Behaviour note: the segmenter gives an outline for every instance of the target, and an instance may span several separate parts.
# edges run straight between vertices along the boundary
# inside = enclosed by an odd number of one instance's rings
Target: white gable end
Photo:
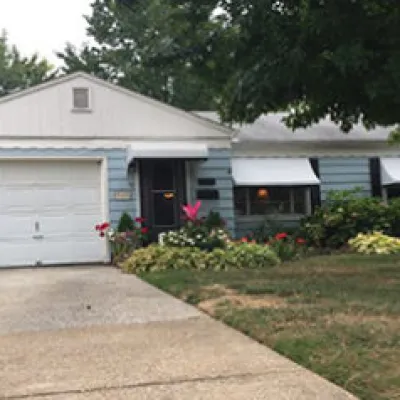
[[[105,139],[152,140],[186,140],[190,139],[211,140],[230,140],[231,131],[223,127],[183,111],[174,108],[84,74],[79,73],[40,86],[0,100],[0,139],[37,138]],[[88,88],[89,100],[88,108],[74,109],[74,92],[78,88]],[[85,100],[79,97],[79,104],[86,105]],[[82,90],[75,93],[82,96]]]

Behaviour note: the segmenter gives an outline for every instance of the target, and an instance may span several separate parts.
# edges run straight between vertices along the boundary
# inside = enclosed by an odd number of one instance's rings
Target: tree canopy
[[[94,44],[86,44],[79,50],[69,44],[59,56],[65,63],[63,70],[68,73],[82,70],[178,107],[190,110],[196,109],[207,110],[215,108],[217,88],[208,86],[209,81],[206,74],[200,74],[201,70],[194,68],[193,61],[182,57],[176,57],[166,60],[158,57],[161,49],[174,47],[172,41],[176,36],[185,41],[185,36],[189,35],[186,43],[188,48],[194,42],[203,43],[206,36],[211,29],[210,25],[202,26],[196,22],[206,20],[211,6],[202,6],[193,14],[173,6],[172,2],[160,0],[138,0],[131,5],[118,3],[108,0],[95,0],[92,4],[92,14],[86,17],[89,26],[88,35]],[[197,20],[197,13],[203,13],[203,17]]]
[[[178,9],[184,9],[189,17],[196,19],[197,27],[213,21],[213,25],[209,26],[207,38],[188,36],[188,29],[178,32],[170,32],[170,45],[168,50],[160,48],[155,58],[168,64],[175,57],[202,68],[196,71],[208,81],[208,85],[219,89],[219,108],[226,121],[252,121],[261,114],[279,110],[288,110],[290,114],[285,123],[294,128],[305,127],[329,115],[345,131],[349,131],[354,123],[362,121],[367,128],[376,124],[391,125],[400,123],[400,2],[396,0],[224,0],[217,1],[200,0],[165,1]],[[137,0],[114,0],[118,3],[133,10],[137,9]],[[198,8],[203,8],[208,14],[199,14]],[[213,67],[221,73],[213,73]]]
[[[53,67],[44,59],[40,59],[36,54],[30,57],[22,56],[18,49],[8,43],[7,35],[4,31],[0,36],[0,96],[4,96],[11,93],[33,86],[53,77],[52,71]]]
[[[85,47],[79,52],[69,46],[60,56],[66,61],[66,72],[79,68],[115,81],[127,87],[187,109],[208,109],[217,107],[225,121],[251,122],[263,113],[286,110],[289,114],[285,121],[292,128],[305,127],[328,116],[345,131],[349,131],[354,124],[360,121],[368,128],[378,124],[386,126],[397,125],[400,121],[400,2],[395,0],[148,0],[94,0],[93,13],[88,19],[90,35],[99,45]]]

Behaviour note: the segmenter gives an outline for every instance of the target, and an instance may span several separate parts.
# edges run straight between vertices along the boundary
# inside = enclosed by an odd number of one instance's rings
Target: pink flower
[[[302,238],[297,238],[296,241],[296,243],[302,245],[306,244],[306,240]]]
[[[95,230],[98,231],[100,231],[101,227],[99,224],[95,226]]]
[[[201,205],[201,201],[197,201],[195,205],[191,206],[193,205],[187,204],[186,206],[182,206],[182,208],[188,220],[192,221],[196,221],[199,209]]]
[[[135,217],[135,222],[142,224],[142,223],[146,222],[146,219],[142,217],[137,217],[136,219]]]
[[[248,243],[248,241],[247,237],[243,237],[241,240],[242,243]]]

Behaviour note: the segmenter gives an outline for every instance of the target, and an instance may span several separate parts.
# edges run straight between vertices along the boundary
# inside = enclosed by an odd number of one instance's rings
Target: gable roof
[[[198,123],[218,130],[228,136],[232,136],[234,134],[234,130],[216,121],[214,121],[191,112],[186,111],[154,99],[131,90],[127,89],[115,84],[96,77],[87,73],[79,71],[74,73],[62,76],[40,84],[31,87],[0,98],[0,106],[5,103],[33,94],[78,78],[82,78],[90,81],[96,84],[132,97],[155,107],[163,109],[169,112],[191,120]]]
[[[368,130],[361,124],[354,125],[352,130],[348,133],[344,133],[337,125],[327,118],[323,119],[319,123],[303,129],[303,128],[293,131],[284,124],[281,119],[288,114],[281,112],[261,115],[254,123],[248,124],[234,124],[232,128],[238,132],[234,141],[243,143],[250,142],[279,143],[300,143],[323,142],[387,142],[393,127],[388,127],[378,126],[374,129]],[[196,114],[217,122],[221,120],[216,112],[197,112]]]

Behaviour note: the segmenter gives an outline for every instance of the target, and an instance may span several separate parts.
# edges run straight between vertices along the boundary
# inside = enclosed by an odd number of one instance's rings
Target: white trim
[[[101,204],[103,215],[103,221],[110,221],[110,209],[108,175],[108,160],[106,156],[101,159],[96,161],[101,162]],[[105,264],[111,261],[110,253],[111,255],[111,249],[108,240],[105,240],[104,259]]]
[[[134,167],[134,182],[136,198],[136,213],[137,213],[136,217],[140,217],[142,212],[141,208],[141,194],[140,175],[140,164],[136,163]]]

